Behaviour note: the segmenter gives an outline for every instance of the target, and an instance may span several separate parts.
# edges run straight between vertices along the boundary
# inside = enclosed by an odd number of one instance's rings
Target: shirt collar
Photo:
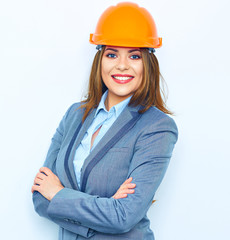
[[[115,111],[115,114],[117,118],[123,110],[128,104],[132,96],[131,96],[119,103],[114,106],[109,110],[111,111],[107,111],[107,110],[104,103],[106,99],[108,94],[108,90],[106,90],[106,91],[102,96],[99,104],[95,113],[95,116],[93,117],[96,117],[100,111],[101,110],[103,109],[104,111],[108,113],[108,112]]]

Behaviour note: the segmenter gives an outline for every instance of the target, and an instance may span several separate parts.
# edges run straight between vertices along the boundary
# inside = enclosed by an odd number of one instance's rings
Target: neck
[[[107,110],[108,111],[114,106],[126,99],[132,95],[123,96],[119,96],[115,95],[109,91],[108,90],[108,94],[105,100],[105,103],[104,103]]]

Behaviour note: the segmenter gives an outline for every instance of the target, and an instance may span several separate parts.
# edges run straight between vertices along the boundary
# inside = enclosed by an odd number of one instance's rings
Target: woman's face
[[[107,86],[108,90],[108,99],[110,103],[116,104],[122,101],[130,96],[137,90],[140,85],[142,81],[143,69],[143,63],[140,48],[117,47],[111,46],[106,46],[102,59],[101,71],[103,82]]]

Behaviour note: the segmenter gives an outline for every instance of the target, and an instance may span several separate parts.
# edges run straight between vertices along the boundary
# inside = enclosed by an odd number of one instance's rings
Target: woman
[[[90,77],[88,95],[86,100],[72,105],[65,114],[54,136],[44,165],[36,176],[32,187],[34,206],[39,215],[47,218],[60,225],[59,239],[135,239],[140,240],[154,239],[146,213],[151,205],[156,191],[165,173],[175,144],[177,140],[177,128],[175,122],[166,114],[170,114],[162,100],[159,81],[160,77],[158,62],[153,49],[161,46],[161,38],[158,38],[154,21],[146,9],[142,8],[135,4],[125,2],[109,8],[104,12],[99,20],[95,33],[90,35],[90,42],[97,45],[98,51],[94,60]]]

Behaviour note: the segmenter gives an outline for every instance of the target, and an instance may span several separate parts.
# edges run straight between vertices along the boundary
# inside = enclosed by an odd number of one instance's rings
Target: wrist
[[[60,186],[56,188],[55,191],[54,191],[48,196],[48,200],[51,201],[57,193],[63,189],[65,187],[62,186]]]

